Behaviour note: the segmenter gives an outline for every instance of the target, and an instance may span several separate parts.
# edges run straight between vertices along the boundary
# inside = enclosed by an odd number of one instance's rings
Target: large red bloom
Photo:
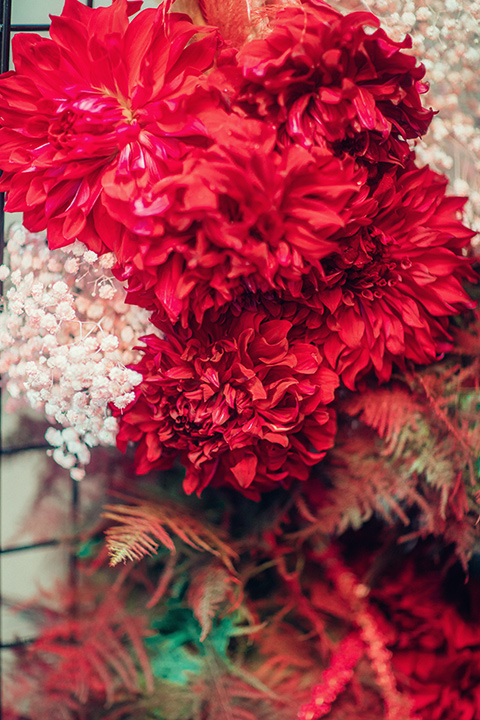
[[[296,479],[304,480],[308,475],[308,467],[320,460],[332,445],[336,428],[335,415],[326,405],[333,400],[338,381],[336,374],[324,367],[319,350],[304,340],[288,320],[271,320],[265,313],[245,312],[238,318],[232,317],[220,324],[206,322],[193,331],[178,329],[163,339],[153,335],[142,338],[146,344],[142,361],[134,368],[143,374],[144,380],[137,390],[137,397],[121,416],[117,445],[124,450],[128,441],[137,441],[136,462],[138,472],[143,473],[155,467],[169,467],[178,455],[187,470],[184,486],[187,492],[200,491],[208,484],[230,484],[256,499],[259,491],[271,489],[279,484],[286,486]]]
[[[414,563],[410,561],[396,577],[383,582],[381,587],[374,591],[373,596],[383,610],[378,615],[378,619],[388,638],[392,656],[392,664],[401,687],[407,690],[413,703],[413,708],[423,720],[476,720],[480,715],[480,626],[476,607],[471,608],[477,616],[477,622],[466,621],[454,606],[442,597],[441,575],[436,571],[415,568]],[[470,581],[470,585],[478,585],[478,578]]]
[[[347,386],[354,390],[357,380],[373,370],[382,382],[390,378],[393,364],[402,367],[406,360],[428,365],[452,347],[447,318],[474,307],[461,283],[465,279],[475,280],[469,259],[462,254],[472,234],[458,219],[464,199],[445,196],[447,180],[427,168],[391,169],[368,195],[368,185],[355,186],[361,177],[348,162],[341,162],[324,151],[289,147],[282,156],[248,149],[244,144],[234,150],[215,147],[202,160],[193,162],[191,172],[178,180],[183,204],[171,204],[170,229],[162,237],[146,239],[133,262],[126,262],[119,275],[129,279],[129,300],[158,310],[154,322],[181,317],[186,325],[193,313],[199,322],[209,308],[222,312],[229,306],[238,314],[245,308],[264,307],[270,317],[285,317],[304,328],[309,342],[314,342]],[[176,179],[168,183],[169,190],[176,192]]]
[[[301,290],[303,279],[313,268],[322,273],[322,261],[334,251],[352,221],[365,222],[364,214],[376,204],[367,198],[366,173],[357,167],[351,158],[338,159],[327,149],[288,147],[282,153],[272,152],[277,137],[267,127],[253,121],[239,121],[239,132],[229,131],[226,141],[185,160],[182,174],[167,178],[155,187],[156,200],[142,211],[145,222],[151,222],[152,237],[132,238],[130,245],[123,244],[115,250],[119,259],[118,276],[128,282],[128,299],[133,303],[163,310],[173,322],[180,316],[185,326],[193,312],[199,322],[208,308],[222,308],[244,294],[288,290],[295,295]]]
[[[128,16],[139,9],[141,3],[115,0],[110,7],[93,10],[74,0],[67,0],[61,17],[52,17],[51,39],[23,33],[13,37],[13,55],[16,71],[4,74],[0,80],[0,166],[4,171],[1,188],[8,191],[7,210],[25,212],[25,226],[33,232],[48,228],[50,246],[55,247],[67,244],[79,237],[94,250],[103,249],[98,233],[105,239],[100,218],[95,229],[93,217],[100,209],[140,233],[145,231],[134,209],[153,185],[168,171],[165,162],[182,158],[188,145],[205,142],[206,130],[198,118],[199,108],[190,109],[189,102],[200,74],[212,64],[218,40],[212,28],[196,28],[185,15],[170,14],[165,22],[162,9],[143,11],[129,23]],[[202,40],[190,43],[197,32],[207,34]]]
[[[401,42],[393,42],[380,28],[369,34],[364,27],[378,28],[379,20],[370,13],[352,13],[344,16],[324,3],[312,1],[278,10],[272,21],[271,31],[265,38],[253,40],[243,46],[237,60],[245,78],[239,89],[237,100],[241,107],[275,123],[286,141],[306,146],[327,144],[339,151],[346,151],[376,164],[380,161],[403,162],[408,154],[407,138],[419,137],[426,132],[433,113],[421,106],[420,94],[427,90],[421,80],[425,72],[423,66],[416,66],[416,59],[402,50],[411,46],[410,37]]]
[[[379,379],[384,382],[390,378],[393,363],[403,366],[406,359],[422,364],[430,364],[451,348],[451,337],[448,330],[448,317],[465,311],[475,306],[461,285],[462,279],[476,280],[469,261],[461,252],[474,234],[461,224],[459,213],[464,203],[462,198],[445,196],[447,180],[426,167],[422,169],[396,170],[384,175],[373,195],[377,205],[376,211],[355,234],[339,243],[337,251],[323,261],[324,275],[312,274],[304,284],[301,297],[317,314],[309,337],[319,343],[326,358],[348,387],[354,389],[357,378],[373,369]]]

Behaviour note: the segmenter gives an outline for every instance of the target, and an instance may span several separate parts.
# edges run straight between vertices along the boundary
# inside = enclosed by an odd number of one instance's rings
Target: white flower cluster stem
[[[90,448],[99,445],[114,445],[118,422],[109,414],[108,405],[112,403],[122,410],[134,397],[134,388],[142,381],[142,376],[126,366],[136,361],[135,339],[150,330],[147,311],[123,303],[124,290],[111,274],[115,258],[110,254],[99,257],[78,242],[64,249],[48,250],[45,234],[31,234],[18,224],[11,229],[7,245],[10,267],[0,265],[0,278],[6,286],[3,311],[0,315],[0,372],[4,377],[10,397],[9,406],[25,402],[35,409],[43,411],[53,426],[46,432],[46,439],[54,448],[51,452],[56,462],[69,470],[72,478],[80,480],[90,459]]]

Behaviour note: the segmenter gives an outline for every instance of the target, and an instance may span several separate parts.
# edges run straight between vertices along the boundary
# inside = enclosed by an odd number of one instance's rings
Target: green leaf
[[[177,646],[171,641],[167,640],[159,645],[157,654],[153,657],[151,665],[154,677],[176,684],[187,685],[191,679],[191,675],[198,675],[202,673],[203,667],[203,659],[195,656],[184,646]]]
[[[240,624],[240,618],[236,613],[219,620],[214,621],[209,636],[205,642],[201,641],[202,629],[191,609],[176,606],[169,609],[161,618],[154,622],[153,627],[159,634],[146,640],[150,653],[153,673],[155,677],[177,684],[185,685],[192,679],[192,675],[201,675],[205,673],[208,662],[211,657],[229,664],[228,651],[231,639],[239,635],[245,628]]]

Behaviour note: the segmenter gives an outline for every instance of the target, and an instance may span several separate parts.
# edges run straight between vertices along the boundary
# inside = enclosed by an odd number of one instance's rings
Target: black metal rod
[[[48,540],[19,546],[8,547],[0,549],[0,554],[4,555],[6,554],[13,553],[47,547],[56,546],[60,545],[62,541],[58,539],[52,539]]]
[[[8,71],[9,67],[10,47],[11,5],[11,0],[2,0],[1,11],[0,49],[0,70],[2,73]],[[0,193],[0,264],[3,263],[4,247],[4,228],[5,224],[4,209],[4,194]],[[0,677],[0,720],[4,717],[3,700],[3,684]],[[3,612],[0,615],[0,644],[3,648]],[[2,398],[0,388],[0,449],[2,445],[1,421],[2,423],[1,408]],[[0,601],[2,597],[2,585],[1,580],[2,570],[0,561]],[[0,466],[0,498],[1,496],[1,472],[2,468]],[[1,517],[0,519],[0,545],[1,543]],[[0,602],[0,611],[2,606]],[[2,287],[1,292],[4,292]]]
[[[0,58],[1,66],[1,73],[6,72],[9,68],[10,46],[11,18],[11,12],[12,0],[3,0],[2,5],[2,21],[1,44]]]
[[[48,31],[51,25],[48,24],[13,24],[9,27],[11,32],[35,32]]]
[[[49,25],[11,25],[12,0],[1,0],[0,16],[1,20],[0,33],[0,73],[9,71],[11,32],[45,31],[49,29]],[[4,193],[0,193],[0,264],[3,263],[5,239],[5,214],[4,210],[5,200]],[[7,643],[3,643],[3,613],[0,617],[0,649],[12,649],[29,644],[35,639],[30,638]],[[58,540],[4,549],[0,547],[0,559],[3,554],[58,544]],[[0,720],[5,716],[3,704],[3,684],[0,677]],[[0,448],[2,447],[1,414],[1,388],[0,391]],[[0,602],[2,597],[1,576],[1,561],[0,564]],[[1,472],[2,468],[0,466],[0,497],[1,495]],[[0,519],[0,539],[1,537],[1,517]],[[1,294],[4,288],[0,288]]]
[[[72,615],[74,620],[77,614],[77,595],[79,580],[78,549],[78,538],[80,523],[80,514],[81,510],[80,499],[80,486],[79,482],[72,479],[71,484],[72,493],[71,498],[71,516],[70,514],[72,529],[73,545],[71,548],[69,562],[69,584],[73,591]]]
[[[18,447],[12,447],[2,448],[0,451],[0,456],[4,455],[7,456],[15,455],[21,452],[29,452],[39,450],[46,450],[51,449],[51,445],[45,443],[41,444],[35,444]]]
[[[31,550],[38,548],[58,546],[63,542],[73,542],[69,570],[71,586],[75,592],[78,587],[78,560],[76,552],[76,545],[78,541],[78,533],[81,517],[80,489],[78,483],[72,480],[71,516],[73,539],[69,540],[54,539],[42,542],[16,546],[3,549],[0,545],[0,559],[5,554]],[[0,0],[0,73],[9,71],[11,32],[45,32],[49,30],[49,24],[12,24],[11,20],[12,6],[12,0]],[[0,193],[0,263],[3,262],[5,223],[4,204],[4,194]],[[45,446],[38,445],[32,445],[22,448],[6,448],[2,453],[1,414],[1,389],[0,391],[0,461],[2,454],[8,455],[27,450],[44,449]],[[3,643],[2,634],[2,619],[0,615],[0,649],[13,649],[33,642],[35,638],[28,638],[7,643]],[[2,701],[3,691],[2,684],[0,679],[0,720],[4,717],[4,710]],[[77,610],[75,598],[72,610],[74,617]],[[87,0],[87,6],[93,8],[93,0]],[[1,494],[1,466],[0,468],[0,496]],[[0,585],[1,587],[1,566],[0,568]],[[2,591],[0,587],[0,600]]]
[[[13,641],[8,643],[0,644],[0,649],[13,649],[17,648],[31,644],[35,642],[36,638],[27,638],[19,640]],[[2,709],[0,705],[0,714]]]
[[[3,73],[9,70],[10,48],[11,16],[12,0],[2,0],[1,16],[0,47],[0,72]],[[4,193],[0,193],[0,264],[3,263],[4,247]]]

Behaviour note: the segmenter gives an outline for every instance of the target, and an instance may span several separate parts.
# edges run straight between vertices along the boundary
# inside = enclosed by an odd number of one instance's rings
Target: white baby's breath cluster
[[[135,341],[149,329],[147,311],[123,303],[124,290],[111,274],[114,261],[113,254],[98,256],[78,242],[64,249],[48,250],[45,234],[31,234],[19,224],[11,228],[7,245],[10,266],[0,265],[0,280],[5,281],[4,307],[0,319],[0,371],[4,377],[12,406],[13,401],[26,402],[33,408],[41,410],[56,427],[50,427],[45,437],[54,450],[50,451],[57,463],[68,469],[74,479],[80,480],[90,459],[90,448],[99,445],[114,445],[118,423],[107,410],[110,403],[121,409],[125,408],[134,397],[134,389],[141,381],[142,375],[125,367],[136,360]]]
[[[418,164],[428,164],[436,170],[450,176],[452,193],[470,197],[466,209],[466,222],[476,231],[480,233],[480,0],[339,0],[338,5],[347,10],[368,9],[380,18],[383,27],[394,40],[402,40],[407,33],[412,36],[413,46],[412,51],[426,67],[426,79],[430,86],[429,92],[423,96],[424,104],[438,111],[425,139],[416,143],[416,155]]]

